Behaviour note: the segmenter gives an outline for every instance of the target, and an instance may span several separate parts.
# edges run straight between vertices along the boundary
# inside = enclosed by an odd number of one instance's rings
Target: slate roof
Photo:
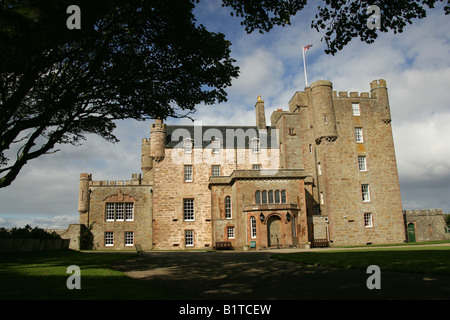
[[[212,148],[211,140],[221,140],[221,148],[230,149],[241,148],[250,149],[252,139],[260,139],[260,149],[279,149],[277,131],[275,127],[267,127],[266,130],[260,130],[255,126],[197,126],[175,125],[167,125],[166,130],[166,148],[182,148],[184,139],[190,139],[194,140],[194,148]]]

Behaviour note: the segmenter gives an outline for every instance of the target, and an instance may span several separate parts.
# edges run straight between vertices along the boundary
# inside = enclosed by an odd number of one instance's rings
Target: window
[[[324,197],[323,192],[320,192],[320,202],[323,206],[324,202]]]
[[[358,156],[358,159],[359,171],[364,171],[368,170],[366,168],[366,157],[364,156]]]
[[[312,153],[312,144],[309,144],[309,152]]]
[[[114,244],[114,236],[113,232],[105,232],[104,235],[105,246],[113,246]]]
[[[193,230],[185,230],[185,246],[194,246],[194,234]]]
[[[251,233],[251,238],[256,238],[256,218],[252,216],[250,219]]]
[[[261,202],[261,193],[259,190],[255,192],[255,204],[260,204]]]
[[[191,154],[192,152],[192,139],[188,138],[186,139],[185,139],[183,143],[184,151],[185,154]]]
[[[132,221],[133,219],[134,203],[122,202],[115,203],[109,202],[105,204],[106,215],[105,213],[106,219],[106,221]]]
[[[125,240],[125,246],[133,246],[134,244],[134,233],[132,232],[125,232],[125,236],[124,234]]]
[[[328,124],[328,119],[326,113],[324,116],[324,124]]]
[[[269,190],[268,195],[268,203],[270,204],[274,203],[274,195],[272,190]]]
[[[220,165],[212,165],[212,176],[220,176]]]
[[[275,203],[280,203],[281,201],[280,195],[280,191],[278,190],[276,190],[275,193]]]
[[[363,202],[368,202],[370,201],[370,197],[369,184],[362,184],[361,187],[362,194],[362,198]]]
[[[256,164],[252,166],[252,169],[255,170],[261,170],[261,165],[257,164]]]
[[[281,193],[281,203],[286,203],[286,190],[282,190]]]
[[[262,204],[267,204],[267,191],[263,190],[265,191],[262,191]]]
[[[321,164],[322,163],[318,162],[318,174],[321,175],[322,174],[321,169]]]
[[[373,222],[372,213],[364,213],[364,226],[367,227],[373,227]]]
[[[288,130],[288,134],[292,136],[295,135],[296,135],[295,128],[289,128]]]
[[[232,218],[231,203],[231,198],[230,196],[226,196],[225,199],[225,217],[226,219],[230,219]]]
[[[259,153],[260,151],[260,143],[259,139],[255,138],[254,137],[251,141],[251,146],[253,153]]]
[[[234,234],[234,226],[231,226],[227,227],[227,238],[230,239],[234,239],[235,235]]]
[[[360,107],[359,103],[352,103],[353,116],[360,116]]]
[[[188,165],[184,166],[184,181],[187,182],[192,182],[193,180],[193,169],[192,165]]]
[[[220,151],[220,140],[215,140],[213,141],[212,142],[212,152],[215,153],[219,153]]]
[[[365,142],[363,140],[363,132],[362,128],[355,128],[355,132],[356,140],[357,143],[361,143]]]
[[[183,202],[183,206],[184,220],[187,221],[194,221],[194,199],[184,199]]]

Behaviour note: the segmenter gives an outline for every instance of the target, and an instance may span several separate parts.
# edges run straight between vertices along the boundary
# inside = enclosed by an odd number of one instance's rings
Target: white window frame
[[[318,174],[321,175],[322,175],[321,164],[319,161],[317,167],[318,165]]]
[[[363,129],[362,127],[355,127],[355,138],[357,143],[362,143],[364,142]]]
[[[105,205],[105,220],[108,221],[133,221],[134,219],[134,203],[132,202],[106,202]]]
[[[252,151],[254,154],[260,153],[260,139],[256,138],[253,138],[251,141],[251,145]]]
[[[186,221],[194,221],[195,219],[195,206],[194,199],[183,199],[183,220]]]
[[[106,211],[105,215],[106,221],[115,221],[115,203],[109,202],[108,201],[105,205],[105,209]]]
[[[361,188],[362,198],[363,202],[370,202],[370,188],[369,184],[361,184]]]
[[[227,238],[230,239],[234,239],[235,237],[235,231],[234,226],[228,226],[227,229]]]
[[[192,152],[193,147],[191,146],[193,146],[192,139],[190,138],[186,138],[185,140],[184,138],[183,145],[183,149],[185,154],[191,154]]]
[[[324,197],[323,192],[320,192],[320,201],[321,205],[324,205]]]
[[[352,103],[352,110],[353,116],[360,116],[360,104],[358,103]]]
[[[232,219],[232,209],[231,200],[231,196],[226,196],[224,200],[225,206],[225,218],[228,219]]]
[[[251,238],[254,239],[257,237],[256,223],[256,219],[253,215],[252,217],[250,217],[251,234]]]
[[[184,168],[184,182],[192,182],[193,180],[193,166],[191,165],[185,165]]]
[[[324,114],[324,124],[328,124],[328,119],[327,114]]]
[[[130,202],[126,202],[128,203],[125,203],[125,220],[128,221],[134,221],[134,203]]]
[[[211,170],[212,176],[220,176],[221,172],[221,166],[219,165],[212,165],[212,169]]]
[[[366,157],[364,156],[358,156],[358,165],[359,171],[365,172],[366,170],[367,172],[367,166]]]
[[[185,246],[188,247],[193,247],[194,245],[194,230],[185,230]]]
[[[220,153],[221,145],[220,140],[216,140],[218,139],[211,141],[212,149],[212,153],[216,153],[214,154]]]
[[[124,236],[125,246],[134,246],[134,232],[130,231],[126,231],[125,233],[124,231]]]
[[[259,164],[253,164],[252,166],[252,170],[256,170],[260,171],[261,169],[261,165]]]
[[[106,231],[105,233],[104,231],[104,245],[107,246],[114,246],[114,233],[110,231]]]
[[[366,228],[370,228],[373,227],[373,217],[372,213],[368,212],[365,212],[364,215],[364,225]]]

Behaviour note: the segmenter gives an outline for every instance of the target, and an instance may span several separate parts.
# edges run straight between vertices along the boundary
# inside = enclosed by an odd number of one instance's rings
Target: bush
[[[56,232],[49,233],[37,227],[33,228],[29,225],[27,225],[23,228],[17,228],[15,227],[9,230],[4,228],[0,228],[0,239],[4,239],[8,238],[15,239],[62,239]]]

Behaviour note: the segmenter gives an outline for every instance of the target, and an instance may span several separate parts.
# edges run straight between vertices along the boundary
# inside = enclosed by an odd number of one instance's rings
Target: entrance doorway
[[[281,218],[278,216],[274,215],[268,218],[267,227],[268,228],[267,232],[268,236],[268,246],[270,247],[275,246],[279,246],[281,243],[282,238],[281,235]]]
[[[413,223],[409,223],[407,228],[408,234],[408,238],[409,242],[416,242],[415,233],[415,227]]]

